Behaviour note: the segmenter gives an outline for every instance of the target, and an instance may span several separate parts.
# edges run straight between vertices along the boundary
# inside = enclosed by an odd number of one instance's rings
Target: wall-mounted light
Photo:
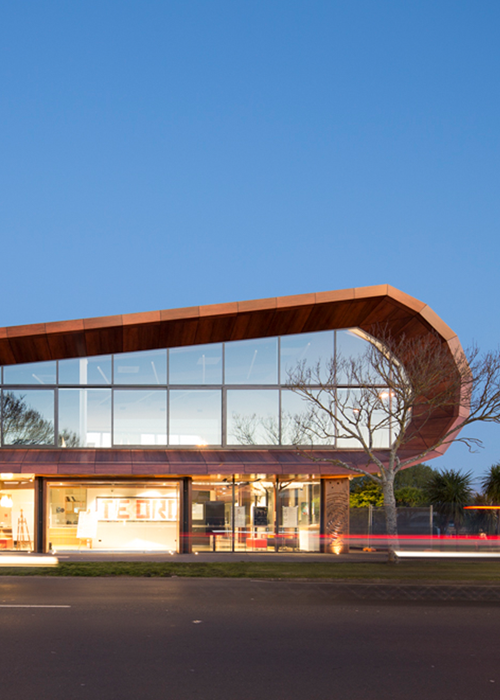
[[[11,496],[6,494],[4,494],[0,499],[0,507],[7,508],[12,508],[13,504],[13,500]]]

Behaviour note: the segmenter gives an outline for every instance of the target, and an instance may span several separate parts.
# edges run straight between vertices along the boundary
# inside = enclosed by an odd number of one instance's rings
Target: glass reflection
[[[111,447],[111,390],[105,389],[60,389],[59,394],[59,415],[58,420],[59,430],[58,435],[59,447]]]
[[[193,481],[192,490],[192,546],[194,551],[231,551],[232,547],[232,484],[228,479],[218,480],[214,477],[210,480]]]
[[[333,396],[329,397],[329,392],[322,392],[318,395],[328,411],[314,410],[312,403],[302,395],[289,390],[282,390],[281,401],[281,437],[283,445],[297,445],[316,444],[333,445],[335,441],[335,425],[328,412],[334,410]]]
[[[279,444],[279,392],[275,390],[227,390],[227,445],[262,445]]]
[[[113,441],[115,445],[167,445],[166,390],[114,390]]]
[[[280,551],[320,551],[320,481],[303,483],[296,481],[280,482],[278,487],[279,546]]]
[[[49,361],[47,362],[30,363],[8,366],[4,367],[4,384],[20,384],[31,385],[56,384],[56,361]]]
[[[2,398],[3,445],[54,445],[54,390],[28,390],[22,391],[16,390],[8,391],[3,390]]]
[[[269,338],[233,342],[225,344],[225,384],[277,384],[277,354],[278,345],[277,338]]]
[[[0,545],[3,550],[32,550],[33,546],[34,520],[34,475],[15,475],[15,482],[12,479],[14,475],[0,475],[0,494]]]
[[[170,394],[170,422],[169,445],[196,445],[200,446],[221,444],[221,392],[217,390],[172,390]]]
[[[114,384],[141,385],[166,385],[166,350],[150,351],[118,354],[114,356]]]
[[[336,380],[339,385],[351,385],[360,384],[352,369],[352,363],[361,362],[365,356],[370,347],[370,343],[356,329],[336,331],[336,355],[337,375]],[[369,376],[368,366],[362,370],[363,379]]]
[[[372,388],[362,389],[338,389],[337,394],[337,422],[338,428],[337,447],[347,449],[360,449],[359,440],[352,436],[357,435],[368,444],[372,441],[371,447],[382,449],[390,447],[391,441],[391,435],[390,406],[385,411],[383,407],[385,402],[390,400],[388,389]],[[376,407],[379,401],[380,409]]]
[[[110,385],[112,376],[111,365],[111,355],[84,358],[77,358],[59,361],[59,385],[66,385],[75,384],[78,385]]]
[[[304,374],[311,373],[310,383],[318,383],[318,370],[321,383],[327,383],[331,375],[333,381],[334,331],[328,331],[323,332],[285,336],[281,338],[281,383],[285,384],[290,382],[299,368]]]
[[[192,512],[193,534],[192,544],[194,551],[275,551],[276,545],[274,534],[274,483],[259,478],[253,481],[241,480],[232,481],[231,478],[214,477],[208,478],[200,477],[193,480],[192,489]]]
[[[169,350],[169,380],[170,384],[196,384],[200,385],[211,384],[222,384],[222,344],[210,344],[191,347],[175,348]]]

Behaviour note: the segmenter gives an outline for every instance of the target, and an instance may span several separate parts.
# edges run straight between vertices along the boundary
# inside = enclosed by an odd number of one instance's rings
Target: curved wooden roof
[[[0,364],[4,365],[116,353],[290,334],[356,326],[368,331],[373,330],[374,324],[384,324],[394,337],[402,332],[411,337],[425,334],[430,330],[438,333],[445,342],[458,341],[456,334],[425,304],[388,285],[381,285],[328,292],[142,313],[0,328]]]
[[[402,333],[411,338],[421,337],[431,333],[439,336],[453,353],[460,347],[458,336],[425,304],[387,284],[345,290],[143,313],[4,328],[0,328],[0,364],[4,365],[172,347],[291,334],[341,328],[358,327],[372,334],[375,326],[382,326],[395,338]],[[417,455],[425,446],[435,444],[437,438],[448,431],[458,420],[458,406],[455,412],[434,417],[420,430],[415,421],[411,426],[411,454]],[[121,463],[124,450],[113,449],[103,451],[108,456],[96,457],[97,461]],[[29,459],[23,459],[22,471],[30,471]],[[302,467],[301,472],[318,472],[310,463],[308,468]],[[0,451],[0,462],[8,461],[5,449]],[[184,462],[188,461],[186,453],[192,453],[194,462],[198,450],[186,450]],[[44,450],[28,450],[32,456]],[[90,451],[71,450],[90,455]],[[273,451],[260,451],[269,454]]]

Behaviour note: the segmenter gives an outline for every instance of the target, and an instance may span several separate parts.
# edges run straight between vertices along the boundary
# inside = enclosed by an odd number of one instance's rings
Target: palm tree
[[[473,491],[471,486],[472,472],[463,473],[456,470],[450,469],[437,472],[432,476],[425,488],[425,492],[430,503],[435,507],[441,518],[442,529],[445,530],[449,523],[453,522],[457,531],[459,525],[463,520],[463,507],[469,503],[473,495]]]
[[[500,506],[500,463],[491,466],[485,476],[481,481],[481,483],[484,493],[489,505],[495,505]],[[500,534],[500,510],[496,510],[497,530],[497,534]]]

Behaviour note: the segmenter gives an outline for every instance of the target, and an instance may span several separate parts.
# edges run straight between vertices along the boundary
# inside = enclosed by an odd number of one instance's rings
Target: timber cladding
[[[328,552],[338,554],[348,552],[349,546],[344,536],[349,530],[349,478],[328,478],[323,480],[322,484],[323,488],[323,501],[324,505],[323,518],[324,549]]]

